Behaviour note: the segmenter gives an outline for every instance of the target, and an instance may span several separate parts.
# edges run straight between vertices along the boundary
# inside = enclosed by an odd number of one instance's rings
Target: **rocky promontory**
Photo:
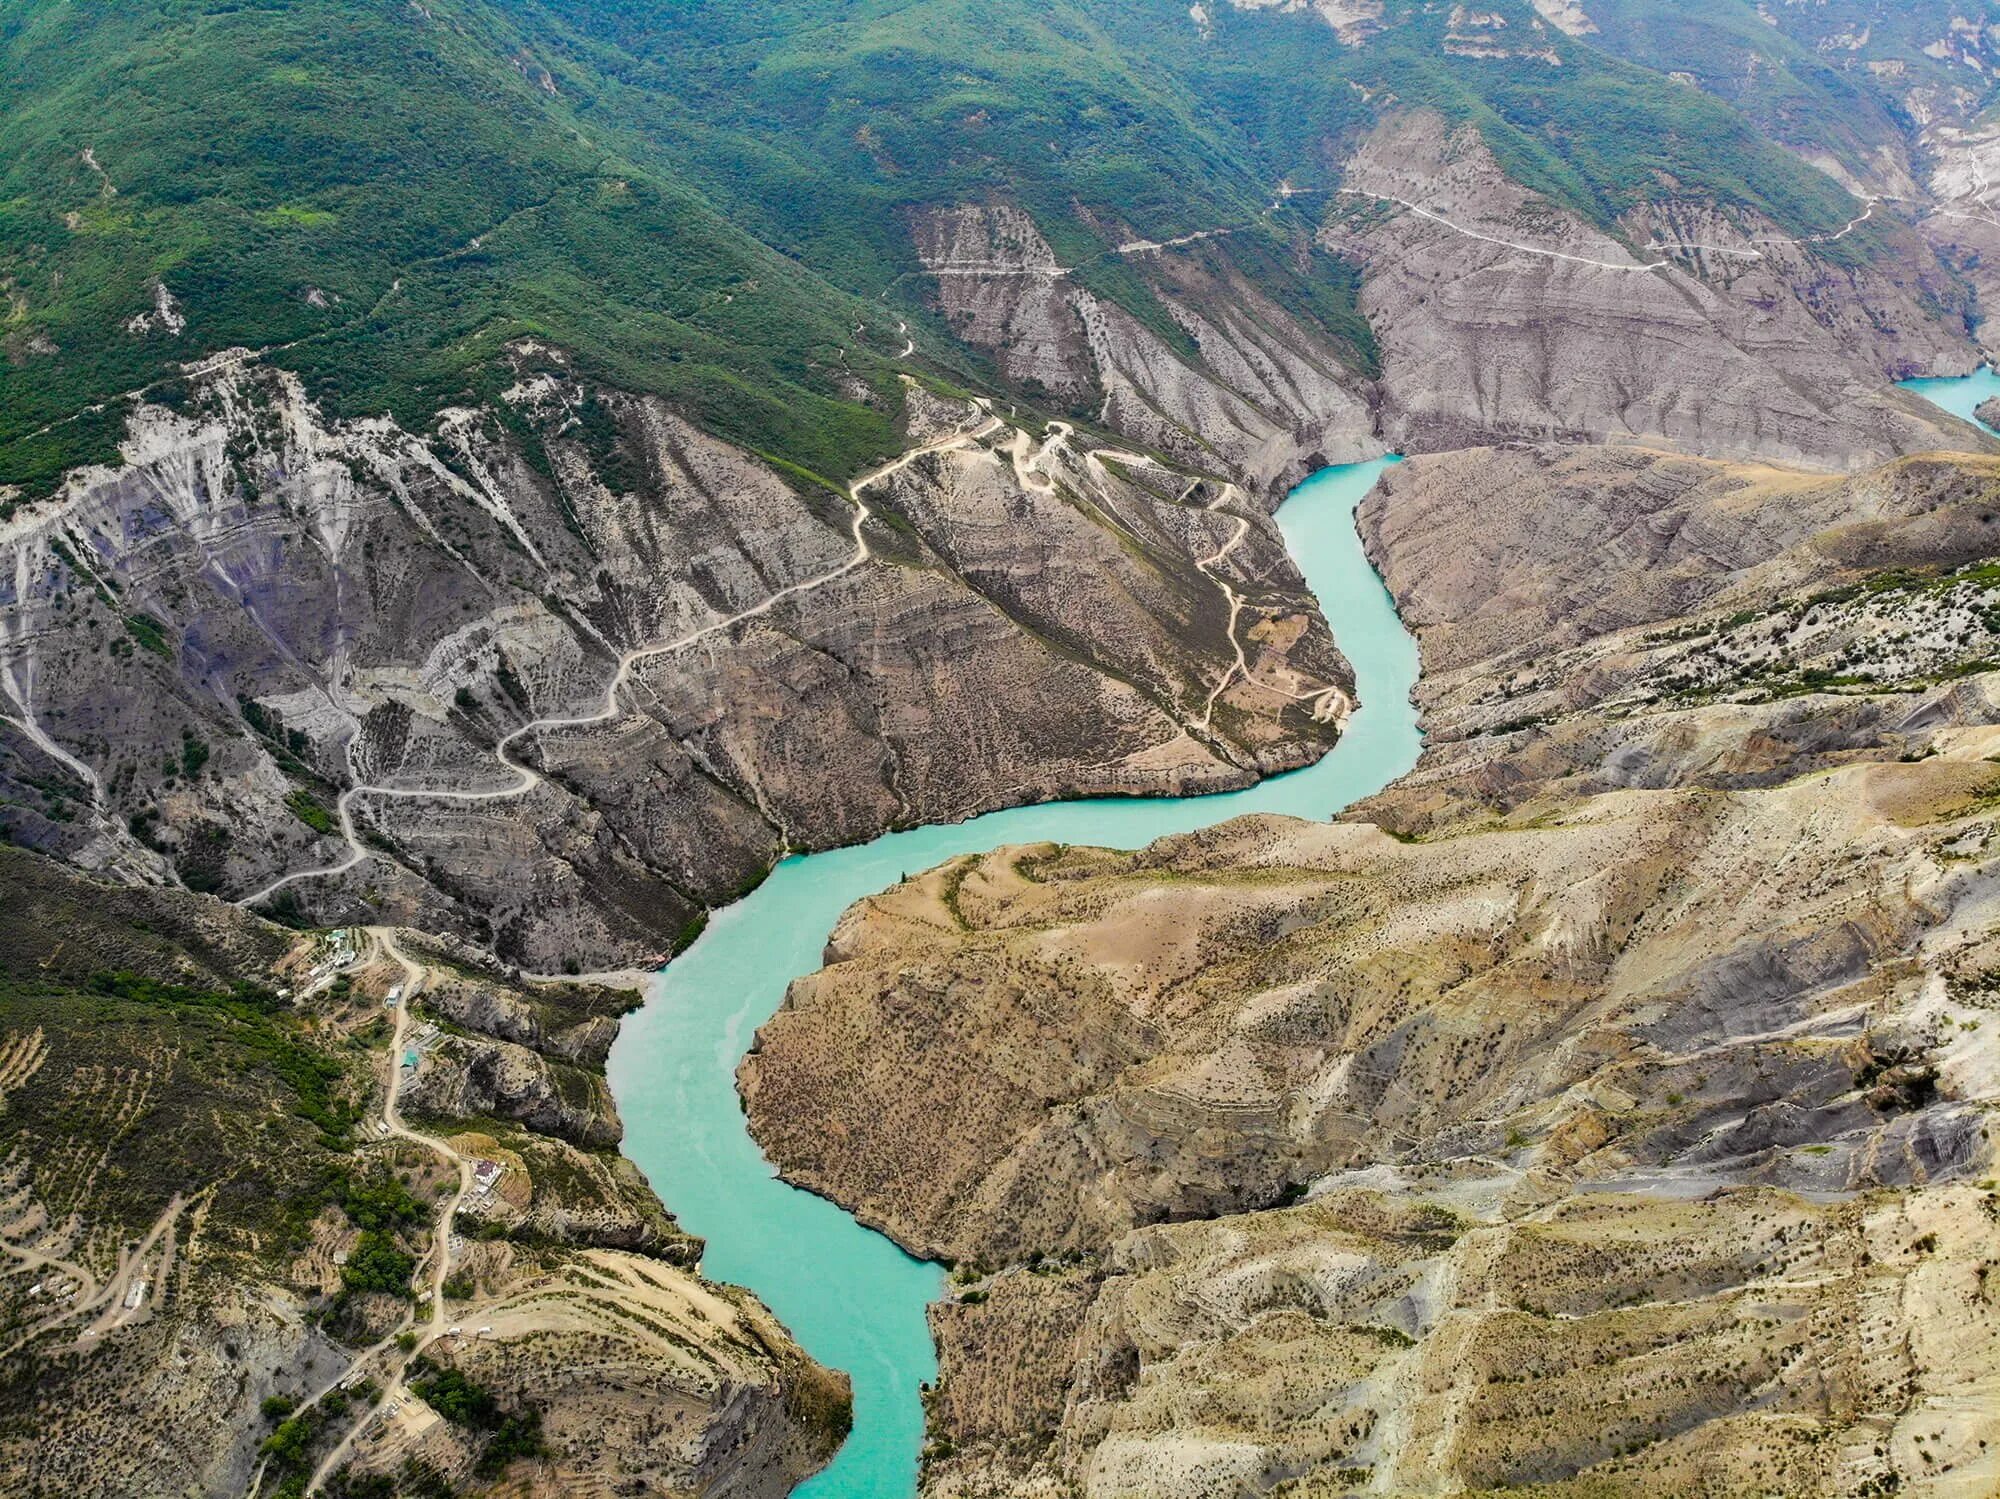
[[[1999,950],[1993,945],[2000,699],[1995,469],[1986,458],[1914,458],[1846,479],[1655,453],[1549,445],[1411,459],[1363,504],[1362,531],[1423,647],[1428,748],[1419,770],[1332,826],[1252,817],[1127,853],[1036,845],[953,862],[852,907],[739,1073],[754,1131],[785,1173],[959,1270],[933,1320],[941,1355],[926,1495],[1239,1493],[1287,1479],[1303,1493],[1534,1486],[1542,1492],[1976,1492],[2000,1475],[1982,1418],[2000,1376],[1987,1278]]]

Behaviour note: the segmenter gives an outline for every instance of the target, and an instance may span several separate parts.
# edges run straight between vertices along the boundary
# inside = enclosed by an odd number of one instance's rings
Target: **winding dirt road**
[[[623,653],[606,688],[602,707],[589,714],[534,719],[505,734],[494,746],[493,756],[516,777],[512,785],[474,790],[443,787],[402,787],[359,781],[340,794],[335,806],[347,853],[339,862],[314,869],[290,872],[234,903],[251,908],[299,880],[333,876],[350,870],[371,857],[354,824],[352,805],[358,797],[469,802],[497,801],[521,797],[545,782],[542,774],[511,756],[511,747],[533,734],[605,723],[619,716],[619,696],[637,663],[679,651],[771,611],[782,602],[842,578],[872,559],[863,531],[874,514],[862,497],[865,490],[923,456],[964,446],[988,436],[1006,424],[990,414],[977,426],[916,447],[854,481],[848,490],[855,507],[852,530],[855,553],[841,566],[778,590],[755,605],[669,641],[636,647]],[[354,739],[348,740],[347,759],[352,772]]]
[[[1358,188],[1342,187],[1331,190],[1337,195],[1364,198],[1396,206],[1469,239],[1526,254],[1618,272],[1649,272],[1674,265],[1673,260],[1614,262],[1492,236],[1460,225],[1440,214],[1401,197]],[[1746,245],[1781,245],[1806,246],[1838,242],[1873,217],[1879,200],[1872,197],[1864,199],[1864,209],[1838,230],[1824,234],[1800,237],[1768,235],[1750,237]],[[1765,257],[1755,248],[1718,246],[1691,242],[1670,243],[1652,239],[1642,248],[1666,254],[1696,250],[1759,261]],[[1304,190],[1286,190],[1285,197],[1300,195]]]
[[[456,1217],[473,1185],[472,1163],[440,1139],[412,1129],[402,1120],[398,1106],[403,1075],[402,1056],[407,1038],[413,1001],[429,979],[429,970],[411,959],[397,944],[392,928],[369,928],[369,934],[402,972],[403,982],[389,1054],[389,1071],[380,1118],[388,1137],[406,1140],[428,1150],[454,1166],[458,1185],[442,1203],[433,1226],[428,1279],[430,1314],[427,1326],[397,1364],[376,1401],[358,1416],[314,1471],[305,1493],[314,1494],[345,1460],[357,1438],[403,1390],[408,1366],[429,1344],[448,1334],[444,1287],[452,1266],[450,1248]],[[343,1374],[317,1391],[300,1409],[314,1405],[371,1361],[387,1353],[410,1328],[414,1319],[406,1319],[396,1330],[355,1357]]]

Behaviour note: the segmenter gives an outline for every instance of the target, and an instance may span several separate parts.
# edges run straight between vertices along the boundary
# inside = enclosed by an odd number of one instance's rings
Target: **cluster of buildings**
[[[423,1051],[439,1038],[441,1031],[435,1023],[426,1022],[414,1035],[408,1038],[401,1060],[401,1064],[406,1077],[415,1073],[420,1064]]]
[[[361,934],[358,928],[338,928],[328,933],[323,940],[325,946],[305,974],[302,995],[311,994],[331,982],[334,977],[357,962],[360,954]],[[280,997],[288,997],[288,991],[280,989]]]

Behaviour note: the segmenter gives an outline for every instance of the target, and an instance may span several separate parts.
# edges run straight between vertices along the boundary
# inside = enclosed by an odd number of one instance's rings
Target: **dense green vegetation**
[[[349,1292],[371,1292],[402,1296],[410,1295],[410,1279],[415,1267],[415,1257],[400,1248],[388,1234],[373,1229],[364,1231],[349,1252],[349,1257],[341,1269],[342,1284]]]
[[[606,0],[580,11],[539,0],[499,0],[566,59],[614,81],[615,90],[589,106],[671,146],[711,199],[764,237],[858,291],[879,290],[883,265],[909,267],[895,209],[1004,188],[1073,238],[1057,250],[1072,260],[1102,249],[1086,218],[1157,239],[1227,223],[1286,225],[1268,210],[1278,180],[1327,186],[1347,140],[1377,116],[1363,89],[1479,125],[1511,171],[1606,222],[1669,180],[1681,191],[1760,209],[1800,233],[1838,227],[1852,212],[1840,188],[1764,140],[1726,104],[1544,27],[1525,0],[1497,0],[1478,9],[1504,17],[1507,36],[1556,53],[1559,66],[1536,57],[1474,58],[1446,50],[1452,7],[1391,0],[1382,27],[1360,47],[1344,47],[1319,17],[1213,6],[1207,36],[1170,0],[1061,0],[1031,7],[981,0],[781,0],[754,7],[672,0]]]
[[[1865,111],[1871,102],[1898,124],[1912,125],[1903,97],[1912,86],[1929,87],[1938,103],[1970,120],[1990,106],[1993,89],[1981,86],[1981,68],[1961,62],[1959,53],[1984,61],[1987,74],[1994,55],[1993,28],[2000,23],[2000,2],[1984,0],[1817,0],[1811,5],[1754,6],[1739,0],[1697,0],[1666,8],[1670,17],[1686,10],[1741,38],[1752,35],[1745,14],[1753,11],[1756,23],[1781,36],[1788,46],[1768,49],[1752,44],[1763,64],[1745,67],[1733,90],[1718,82],[1718,91],[1763,124],[1770,104],[1800,87],[1838,89],[1814,63],[1854,86],[1853,107]],[[1624,56],[1623,39],[1611,23],[1625,24],[1640,0],[1608,0],[1604,43]],[[1837,150],[1845,103],[1812,119],[1812,125],[1830,130]],[[1710,49],[1722,56],[1705,64],[1695,61],[1692,45],[1684,53],[1687,69],[1704,78],[1704,68],[1730,59],[1727,43]],[[1845,117],[1847,126],[1864,132],[1869,128],[1859,114]],[[1634,60],[1659,67],[1660,61],[1634,56]],[[1786,76],[1774,79],[1767,75],[1776,67]],[[1779,138],[1790,140],[1778,119]]]
[[[169,984],[129,972],[95,974],[88,985],[91,993],[158,1009],[182,1025],[195,1017],[224,1019],[235,1044],[285,1084],[292,1094],[292,1112],[321,1128],[330,1149],[342,1146],[359,1112],[353,1103],[337,1098],[335,1090],[348,1079],[346,1069],[303,1039],[284,1014],[285,1005],[273,992],[246,984],[235,985],[227,992]]]
[[[324,1409],[317,1407],[284,1419],[260,1445],[259,1454],[267,1463],[271,1473],[277,1480],[276,1499],[301,1499],[310,1476],[313,1446],[323,1424]]]
[[[421,1357],[413,1365],[411,1388],[445,1419],[484,1437],[475,1466],[476,1477],[497,1477],[514,1459],[539,1455],[544,1451],[540,1412],[529,1406],[516,1411],[504,1411],[496,1396],[455,1368],[442,1368]]]
[[[350,1178],[346,1181],[341,1200],[343,1211],[355,1225],[365,1230],[385,1231],[426,1221],[427,1215],[424,1207],[401,1180],[386,1171],[379,1169],[365,1177]]]
[[[1510,175],[1608,226],[1622,212],[1663,191],[1756,210],[1787,231],[1802,235],[1837,230],[1855,213],[1853,198],[1830,179],[1766,140],[1717,98],[1607,57],[1552,31],[1548,43],[1566,59],[1560,68],[1527,57],[1493,61],[1477,71],[1453,66],[1445,53],[1420,45],[1387,51],[1379,82],[1407,103],[1433,106],[1447,117],[1476,124]]]
[[[1005,189],[1034,210],[1066,259],[1080,260],[1104,248],[1072,206],[1146,233],[1168,233],[1256,215],[1270,186],[1193,88],[1114,32],[1130,7],[996,3],[992,0],[789,0],[756,6],[664,0],[608,0],[581,10],[528,0],[501,1],[561,54],[562,69],[592,67],[613,86],[583,107],[591,119],[615,117],[676,153],[712,200],[771,244],[825,269],[841,285],[873,296],[914,266],[897,209]],[[1187,27],[1184,11],[1153,4],[1151,18]]]
[[[309,792],[303,789],[297,789],[287,795],[286,806],[296,818],[319,834],[326,836],[334,833],[336,825],[333,815]]]
[[[167,660],[172,660],[174,652],[166,637],[164,626],[150,615],[141,613],[126,616],[124,622],[129,633],[142,647]]]
[[[1602,0],[1590,8],[1599,45],[1634,63],[1662,73],[1685,73],[1704,90],[1736,106],[1776,141],[1799,148],[1831,154],[1852,170],[1865,173],[1880,164],[1873,159],[1883,143],[1896,141],[1900,128],[1893,101],[1879,93],[1867,69],[1854,67],[1852,54],[1836,49],[1830,56],[1848,64],[1844,69],[1816,47],[1787,33],[1783,25],[1801,20],[1787,15],[1775,26],[1748,0],[1683,0],[1668,6],[1653,0]],[[1874,32],[1881,17],[1856,18],[1855,33]]]
[[[231,347],[278,350],[337,415],[387,411],[418,425],[443,403],[490,396],[505,382],[495,356],[510,339],[535,334],[562,345],[610,384],[667,395],[705,425],[804,474],[840,480],[893,446],[895,319],[925,317],[907,219],[922,204],[1006,194],[1027,206],[1080,280],[1178,340],[1140,266],[1106,253],[1119,240],[1231,226],[1230,263],[1325,329],[1365,370],[1372,354],[1349,272],[1310,245],[1308,214],[1273,201],[1278,182],[1331,186],[1344,150],[1387,98],[1477,125],[1512,174],[1605,223],[1661,187],[1758,210],[1799,234],[1834,229],[1852,212],[1841,189],[1764,139],[1725,102],[1543,27],[1535,38],[1559,59],[1470,57],[1446,49],[1451,8],[1394,0],[1365,46],[1345,47],[1317,15],[1216,7],[1205,33],[1178,0],[598,0],[583,8],[539,0],[137,0],[113,6],[41,0],[0,14],[0,111],[10,142],[0,173],[0,482],[42,488],[71,463],[106,455],[124,417],[120,391],[175,398],[179,362]],[[1699,0],[1703,15],[1799,83],[1745,100],[1765,120],[1817,128],[1853,91],[1734,0]],[[1635,56],[1669,62],[1688,34],[1662,21]],[[1489,0],[1519,38],[1538,25],[1525,0]],[[175,648],[150,620],[131,618],[132,639],[149,651]],[[621,461],[603,414],[584,414],[584,435]],[[969,353],[950,375],[990,384]],[[1861,235],[1829,254],[1866,254]]]
[[[64,464],[100,454],[116,422],[65,421],[86,403],[147,384],[204,350],[278,345],[338,412],[390,410],[411,421],[480,387],[492,354],[509,338],[538,332],[565,344],[619,384],[671,394],[715,430],[822,471],[841,473],[890,445],[882,415],[830,394],[823,372],[850,338],[855,310],[817,278],[727,224],[656,161],[643,164],[573,122],[565,98],[548,95],[514,63],[525,44],[490,7],[446,3],[175,0],[105,6],[60,1],[15,8],[0,20],[0,111],[10,144],[0,164],[0,276],[11,301],[0,324],[0,482],[43,483]],[[176,297],[186,330],[126,332],[127,321],[152,309],[156,281]],[[849,364],[868,374],[868,358],[850,349]]]

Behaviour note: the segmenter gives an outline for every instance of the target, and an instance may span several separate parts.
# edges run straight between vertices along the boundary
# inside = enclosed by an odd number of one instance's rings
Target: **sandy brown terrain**
[[[1362,531],[1424,648],[1425,763],[1336,826],[1252,817],[1128,854],[1038,846],[948,864],[854,907],[741,1071],[754,1129],[788,1175],[847,1204],[912,1247],[959,1262],[959,1292],[934,1315],[943,1359],[927,1494],[1323,1494],[1514,1488],[1567,1493],[1985,1493],[2000,1476],[2000,1374],[1988,1291],[1996,1025],[2000,715],[1986,656],[1997,477],[1986,459],[1916,458],[1847,480],[1623,450],[1555,447],[1466,452],[1403,464],[1363,507]]]

